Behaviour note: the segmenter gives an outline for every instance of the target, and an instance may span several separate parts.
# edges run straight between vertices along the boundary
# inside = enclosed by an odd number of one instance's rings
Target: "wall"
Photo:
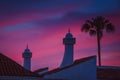
[[[96,57],[93,58],[88,61],[82,63],[74,66],[70,68],[57,72],[53,74],[47,75],[46,74],[45,78],[56,79],[54,78],[59,79],[65,79],[80,80],[96,80]]]
[[[0,76],[0,80],[45,80],[37,77],[30,77],[18,76]]]

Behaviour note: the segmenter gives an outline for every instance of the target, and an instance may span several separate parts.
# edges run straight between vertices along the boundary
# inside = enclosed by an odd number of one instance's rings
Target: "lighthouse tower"
[[[62,68],[66,66],[71,65],[73,62],[74,49],[74,45],[76,41],[76,40],[70,32],[70,29],[63,40],[63,44],[65,45],[65,50],[63,59],[62,63],[60,67]]]
[[[32,54],[29,49],[28,46],[28,44],[25,50],[22,55],[22,56],[24,59],[24,65],[23,63],[24,67],[25,68],[28,70],[31,70],[31,62]]]

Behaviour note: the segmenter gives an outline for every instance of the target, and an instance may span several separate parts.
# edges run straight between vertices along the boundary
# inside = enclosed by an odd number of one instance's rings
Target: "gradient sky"
[[[61,63],[63,57],[64,51],[64,45],[62,44],[62,40],[65,36],[68,31],[69,27],[71,30],[71,32],[76,39],[74,58],[74,59],[78,59],[84,57],[93,55],[97,55],[97,44],[96,37],[92,37],[88,34],[80,31],[82,25],[84,24],[85,20],[90,19],[93,17],[98,16],[103,16],[107,19],[108,19],[114,24],[116,31],[113,33],[108,33],[104,32],[104,35],[101,41],[101,46],[102,64],[105,65],[116,66],[120,66],[120,0],[1,0],[0,3],[0,52],[11,58],[17,62],[22,65],[23,63],[22,53],[25,49],[27,44],[28,44],[30,49],[33,54],[32,61],[32,70],[38,69],[40,68],[47,67],[47,66],[51,69],[58,67]]]

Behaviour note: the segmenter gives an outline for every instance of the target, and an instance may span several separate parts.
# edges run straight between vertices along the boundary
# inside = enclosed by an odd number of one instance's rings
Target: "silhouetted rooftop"
[[[48,67],[44,67],[46,68],[41,68],[34,71],[32,72],[36,73],[41,72],[45,70],[48,70]]]
[[[87,57],[85,58],[79,59],[75,61],[74,62],[73,64],[62,68],[57,68],[47,72],[41,75],[39,75],[43,77],[45,75],[51,74],[64,70],[74,66],[87,61],[97,56],[89,56],[91,57]]]
[[[27,70],[23,67],[11,59],[1,53],[0,54],[0,76],[38,76],[38,75],[33,73],[33,72]]]

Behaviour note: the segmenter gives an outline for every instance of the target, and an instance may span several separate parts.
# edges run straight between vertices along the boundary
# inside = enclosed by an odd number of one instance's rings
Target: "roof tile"
[[[0,54],[0,76],[37,76],[37,74],[32,73],[34,72],[29,71],[14,61],[1,53]]]

